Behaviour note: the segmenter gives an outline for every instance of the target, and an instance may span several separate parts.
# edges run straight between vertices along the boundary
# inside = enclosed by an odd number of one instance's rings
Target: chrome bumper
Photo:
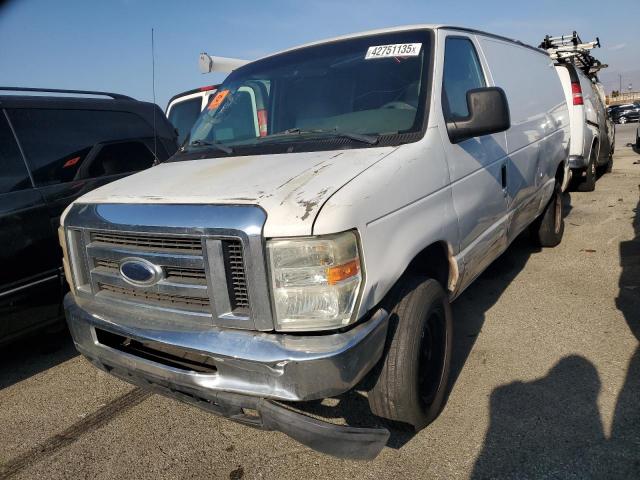
[[[356,385],[380,359],[385,344],[388,314],[382,309],[376,311],[370,319],[346,332],[311,336],[286,335],[217,328],[184,330],[159,328],[157,322],[146,327],[143,321],[133,327],[131,319],[115,318],[112,310],[91,309],[91,313],[78,305],[69,293],[65,299],[67,321],[77,349],[95,363],[143,378],[153,379],[200,392],[228,392],[256,397],[290,401],[302,401],[325,398],[346,392]],[[215,367],[215,373],[205,373],[170,366],[115,349],[98,341],[96,329],[140,341],[151,341],[206,357]]]

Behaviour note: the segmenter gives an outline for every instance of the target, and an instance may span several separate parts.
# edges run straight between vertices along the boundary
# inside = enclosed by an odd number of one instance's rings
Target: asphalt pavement
[[[571,192],[566,201],[566,226],[562,244],[554,249],[536,249],[522,236],[454,303],[455,333],[451,391],[444,411],[434,423],[414,436],[394,432],[387,448],[372,462],[345,461],[319,454],[278,433],[250,429],[158,395],[152,395],[101,372],[76,353],[67,334],[49,332],[0,350],[0,479],[97,479],[267,478],[271,479],[334,478],[640,478],[640,154],[629,145],[635,135],[635,125],[618,126],[613,172],[600,177],[594,193]],[[367,423],[369,413],[348,395],[333,408],[350,422]]]

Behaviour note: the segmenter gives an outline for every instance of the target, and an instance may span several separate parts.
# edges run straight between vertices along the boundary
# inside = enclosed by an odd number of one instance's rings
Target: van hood
[[[268,237],[310,235],[315,218],[324,203],[331,195],[356,176],[394,151],[398,147],[378,147],[347,150],[292,153],[271,155],[226,157],[165,163],[103,186],[79,198],[75,203],[190,204],[215,204],[258,205],[266,211],[267,219],[263,234]]]

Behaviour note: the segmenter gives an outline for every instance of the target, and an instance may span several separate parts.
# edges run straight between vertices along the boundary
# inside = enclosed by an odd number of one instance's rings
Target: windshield
[[[349,148],[385,144],[402,134],[420,132],[423,124],[427,91],[428,69],[431,51],[431,36],[428,30],[415,30],[347,39],[294,50],[253,62],[232,72],[219,88],[193,127],[183,149],[187,152],[208,148],[220,154],[233,154],[239,150],[278,143],[288,144],[313,141],[326,137],[338,139]]]

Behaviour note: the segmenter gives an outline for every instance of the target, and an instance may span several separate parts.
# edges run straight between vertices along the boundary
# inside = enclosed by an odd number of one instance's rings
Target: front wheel
[[[413,276],[401,280],[390,295],[388,308],[390,308],[389,331],[385,353],[373,387],[367,394],[372,413],[384,419],[409,425],[416,431],[426,426],[436,418],[444,405],[450,365],[452,345],[452,316],[447,293],[436,280],[422,276]]]
[[[540,217],[531,225],[532,240],[541,247],[554,247],[561,243],[564,230],[563,203],[563,196],[560,184],[556,182],[553,195]]]
[[[619,124],[626,124],[627,122],[627,118],[625,117],[620,117],[618,121]]]

